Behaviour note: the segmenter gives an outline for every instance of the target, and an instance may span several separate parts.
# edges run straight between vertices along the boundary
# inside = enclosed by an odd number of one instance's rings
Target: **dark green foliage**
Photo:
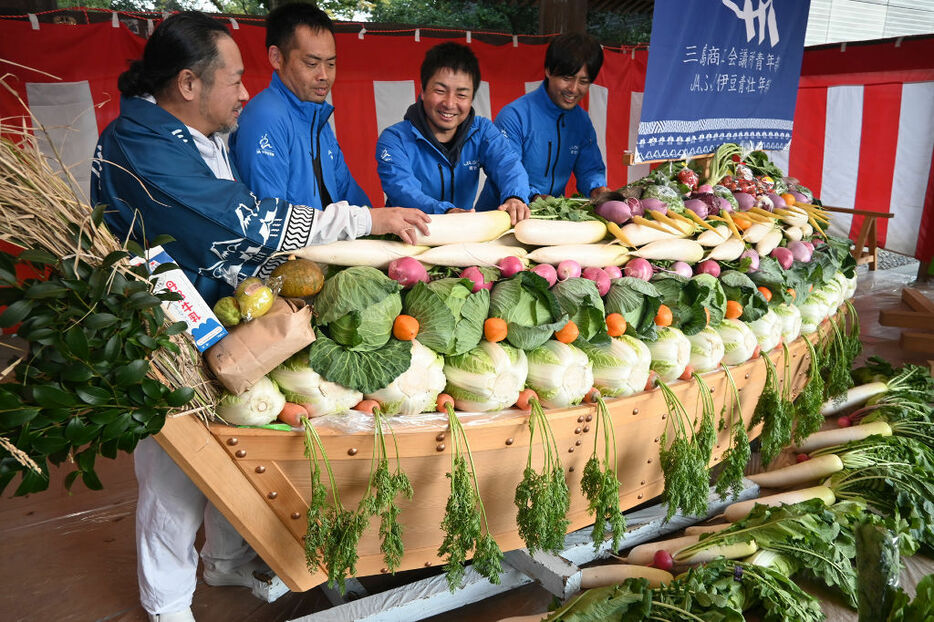
[[[597,414],[594,433],[594,447],[593,452],[582,473],[581,488],[588,500],[588,511],[594,515],[594,523],[591,535],[595,550],[599,550],[605,538],[605,533],[608,522],[612,538],[614,550],[619,549],[625,529],[625,518],[619,508],[619,481],[617,477],[615,432],[604,401],[600,396],[597,403]],[[597,453],[597,440],[601,426],[603,430],[604,444],[604,456],[602,465]]]
[[[687,515],[702,515],[706,512],[709,492],[707,467],[709,459],[709,452],[705,456],[698,433],[691,425],[691,421],[680,401],[666,384],[659,380],[658,385],[665,399],[674,436],[670,443],[667,428],[660,440],[660,463],[664,476],[665,489],[664,494],[667,505],[666,520],[671,518],[679,509]]]
[[[750,426],[755,426],[762,421],[763,425],[761,436],[761,452],[763,465],[767,466],[791,440],[791,427],[793,412],[790,404],[779,391],[777,373],[774,365],[768,355],[761,356],[767,368],[767,375],[766,382],[756,406]]]
[[[813,433],[819,430],[824,421],[824,417],[821,411],[824,393],[824,382],[819,370],[821,364],[817,350],[806,335],[804,340],[809,352],[810,360],[807,383],[794,402],[795,425],[793,435],[793,442],[799,443]]]
[[[117,250],[95,264],[82,259],[59,260],[42,249],[30,249],[16,258],[0,252],[1,303],[9,306],[0,316],[0,327],[7,328],[20,324],[16,334],[28,343],[28,352],[15,369],[15,381],[0,386],[0,434],[39,466],[41,475],[16,460],[8,450],[0,448],[0,492],[21,472],[23,478],[13,495],[23,495],[48,489],[48,462],[57,465],[73,458],[76,470],[64,480],[68,489],[79,476],[89,489],[103,487],[94,469],[97,455],[114,458],[119,450],[131,452],[140,440],[161,430],[168,412],[187,404],[195,394],[191,387],[172,389],[149,375],[152,359],[159,351],[181,352],[171,338],[185,330],[184,322],[168,323],[160,305],[163,301],[180,300],[177,293],[151,291],[153,286],[144,265],[129,269],[125,262],[130,252]],[[45,280],[30,278],[18,284],[15,275],[17,265],[47,275]]]
[[[742,481],[751,453],[748,435],[741,416],[734,418],[734,414],[739,413],[740,403],[737,387],[728,366],[724,365],[723,368],[731,388],[728,407],[725,399],[724,410],[729,410],[729,417],[725,419],[721,413],[721,429],[731,428],[731,446],[723,453],[721,462],[722,467],[715,483],[716,492],[724,500],[729,493],[736,497],[743,489]]]

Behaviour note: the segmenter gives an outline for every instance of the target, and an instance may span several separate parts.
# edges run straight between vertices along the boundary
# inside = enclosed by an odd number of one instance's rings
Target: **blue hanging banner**
[[[655,4],[644,97],[638,135],[636,161],[683,158],[692,155],[711,153],[724,143],[733,142],[752,148],[783,150],[790,142],[810,0],[656,0]]]

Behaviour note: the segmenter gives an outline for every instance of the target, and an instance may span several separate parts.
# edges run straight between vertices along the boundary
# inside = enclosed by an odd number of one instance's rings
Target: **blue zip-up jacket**
[[[501,190],[495,203],[484,209],[494,209],[511,197],[517,197],[526,202],[529,195],[528,178],[517,155],[491,121],[482,117],[474,116],[461,149],[459,157],[454,164],[408,120],[390,126],[381,133],[376,148],[377,169],[387,200],[387,205],[418,208],[432,214],[444,213],[455,207],[467,210],[473,209],[479,183],[479,171],[482,167],[489,179],[494,179]]]
[[[594,188],[606,185],[606,167],[599,149],[593,125],[586,111],[578,105],[572,110],[563,110],[549,98],[544,80],[539,88],[506,105],[497,115],[495,123],[521,158],[530,180],[530,196],[541,194],[562,196],[573,171],[578,191],[587,197]],[[496,201],[499,188],[488,180],[477,203],[477,210],[486,209]]]
[[[229,139],[231,158],[241,172],[243,181],[256,195],[281,197],[290,202],[321,209],[325,206],[316,179],[313,160],[319,153],[322,177],[331,202],[344,200],[353,205],[370,206],[370,200],[351,175],[335,136],[327,121],[335,109],[328,103],[302,102],[281,80],[278,73],[274,71],[269,87],[256,95],[245,107],[239,119],[238,128]]]
[[[240,280],[250,276],[265,277],[279,262],[273,252],[306,247],[312,240],[312,225],[317,213],[314,209],[276,199],[259,199],[242,183],[217,178],[201,156],[188,129],[179,119],[157,105],[140,98],[121,98],[121,115],[104,129],[99,139],[92,164],[91,202],[108,204],[104,218],[113,233],[122,239],[131,231],[138,241],[152,240],[163,234],[172,235],[176,241],[163,245],[209,304],[229,293]]]

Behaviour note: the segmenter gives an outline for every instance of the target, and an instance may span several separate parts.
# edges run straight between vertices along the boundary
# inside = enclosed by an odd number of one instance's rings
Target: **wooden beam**
[[[909,311],[895,308],[897,309],[884,309],[880,310],[879,319],[879,325],[919,329],[927,329],[934,328],[934,313],[925,313],[914,311]]]
[[[927,353],[929,354],[934,353],[934,333],[907,332],[907,331],[902,333],[900,340],[900,345],[902,349],[917,352]]]
[[[540,23],[540,34],[586,33],[586,23],[588,7],[588,0],[541,0],[539,5]]]
[[[873,211],[836,207],[824,205],[820,209],[831,212],[841,213],[874,217],[879,218],[892,218],[894,214],[886,212],[875,212]]]
[[[906,287],[902,291],[901,298],[903,303],[915,311],[925,312],[934,314],[934,300],[925,296],[925,295],[916,289]]]

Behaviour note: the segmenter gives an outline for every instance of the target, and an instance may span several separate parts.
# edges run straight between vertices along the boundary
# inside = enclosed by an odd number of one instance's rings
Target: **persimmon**
[[[725,313],[725,317],[728,319],[738,319],[742,316],[743,312],[743,306],[739,302],[732,300],[728,300],[726,304]]]
[[[410,341],[416,338],[419,331],[419,323],[417,319],[409,315],[401,314],[394,319],[393,328],[393,336],[400,341]]]
[[[666,304],[661,304],[659,307],[654,320],[655,325],[662,327],[667,327],[671,325],[673,320],[672,310]]]
[[[495,317],[485,319],[483,328],[484,332],[484,337],[488,342],[497,343],[503,341],[506,337],[508,333],[508,326],[506,321],[501,318]]]
[[[560,342],[568,344],[576,340],[579,335],[579,330],[577,326],[574,322],[569,320],[565,326],[559,330],[555,332],[555,339]]]
[[[606,325],[609,336],[614,337],[621,336],[626,332],[627,326],[626,318],[618,313],[612,313],[606,316]]]

